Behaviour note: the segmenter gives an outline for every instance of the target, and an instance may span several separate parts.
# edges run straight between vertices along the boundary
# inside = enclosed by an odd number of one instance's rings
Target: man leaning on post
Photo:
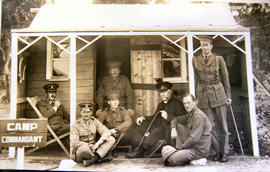
[[[203,111],[197,108],[197,104],[196,99],[193,95],[189,94],[185,94],[183,98],[183,104],[188,114],[182,116],[178,116],[173,119],[171,123],[171,138],[176,140],[176,147],[171,146],[167,145],[162,148],[162,155],[165,166],[176,166],[185,165],[189,163],[196,165],[205,165],[207,161],[208,154],[209,154],[211,134],[212,126],[208,118]]]
[[[72,153],[71,158],[75,161],[81,163],[86,167],[96,163],[108,161],[112,160],[108,157],[104,158],[109,151],[115,143],[115,138],[111,136],[111,132],[99,121],[93,117],[93,113],[94,107],[93,103],[83,103],[79,105],[81,118],[73,123],[72,125],[70,138],[71,142],[71,151]],[[96,137],[97,132],[102,136],[97,142]]]

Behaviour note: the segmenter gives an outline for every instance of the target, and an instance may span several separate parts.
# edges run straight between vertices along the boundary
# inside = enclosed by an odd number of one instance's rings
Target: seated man
[[[134,152],[127,154],[126,158],[134,158],[148,156],[159,140],[165,140],[169,145],[170,141],[170,123],[173,118],[179,115],[184,114],[184,108],[181,102],[172,95],[173,92],[171,88],[173,87],[172,83],[159,81],[156,86],[159,91],[162,102],[159,103],[156,110],[155,115],[149,116],[142,116],[136,119],[136,124],[132,126],[128,135],[130,136],[130,140],[132,144],[136,149]],[[147,133],[146,131],[150,124],[152,125]],[[146,138],[143,140],[142,138]]]
[[[113,61],[108,63],[109,74],[110,75],[103,78],[100,83],[99,86],[97,93],[97,101],[98,107],[97,114],[100,114],[99,113],[107,108],[107,98],[108,94],[112,91],[119,91],[119,104],[124,107],[129,111],[130,115],[134,115],[134,94],[130,82],[126,76],[122,75],[120,75],[121,71],[120,66],[121,68],[121,62],[117,61]]]
[[[108,152],[111,149],[115,142],[115,138],[111,136],[110,131],[99,121],[93,117],[93,113],[94,105],[91,103],[83,103],[79,105],[81,118],[73,123],[72,126],[70,138],[71,140],[71,151],[72,153],[71,158],[75,161],[81,163],[86,167],[97,162],[101,162]],[[96,142],[96,137],[97,131],[101,135],[100,139]]]
[[[120,102],[119,100],[120,92],[116,91],[113,91],[108,94],[108,103],[110,107],[106,110],[102,112],[101,113],[98,117],[99,121],[105,125],[108,129],[110,129],[112,135],[116,137],[121,135],[124,136],[129,128],[130,128],[132,124],[132,120],[129,113],[125,108],[121,106],[120,108],[119,104]]]
[[[192,94],[188,94],[183,97],[183,103],[186,110],[188,114],[181,116],[179,116],[173,119],[171,123],[171,138],[176,140],[176,148],[169,145],[162,147],[162,156],[164,161],[164,165],[169,166],[185,165],[190,162],[195,165],[204,165],[207,161],[206,159],[208,156],[211,143],[210,139],[211,137],[211,133],[212,127],[211,123],[208,118],[203,111],[197,108],[197,103],[195,98]]]
[[[37,107],[43,116],[43,117],[48,118],[48,123],[49,125],[55,133],[55,134],[59,136],[60,135],[70,131],[70,126],[69,121],[70,116],[64,108],[59,99],[56,98],[56,94],[58,86],[58,84],[45,84],[43,87],[45,90],[46,95],[45,100],[42,100],[37,103]],[[51,137],[50,132],[48,132],[48,137]]]

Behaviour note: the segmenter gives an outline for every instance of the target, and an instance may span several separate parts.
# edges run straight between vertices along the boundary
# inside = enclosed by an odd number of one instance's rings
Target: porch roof
[[[41,7],[29,27],[24,29],[14,29],[13,32],[72,32],[102,32],[117,31],[121,32],[144,31],[215,31],[248,31],[248,29],[241,26],[236,22],[231,12],[228,4],[220,3],[190,3],[192,4],[172,5],[139,5],[123,4],[119,5],[113,4],[46,4]]]

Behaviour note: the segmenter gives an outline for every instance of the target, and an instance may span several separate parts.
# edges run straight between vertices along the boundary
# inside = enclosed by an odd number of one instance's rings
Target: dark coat
[[[227,68],[224,59],[220,56],[218,56],[214,54],[212,54],[206,63],[202,55],[197,56],[193,58],[193,67],[195,71],[194,73],[196,86],[196,95],[199,101],[198,107],[203,108],[201,109],[207,108],[210,106],[212,108],[222,105],[226,103],[226,100],[231,98],[231,95],[229,79]]]
[[[157,113],[162,110],[166,111],[168,115],[168,119],[166,120],[161,117],[160,113],[158,114],[149,131],[150,131],[150,135],[147,140],[149,140],[146,142],[151,143],[147,146],[150,147],[155,145],[153,144],[156,144],[158,140],[163,140],[165,139],[169,144],[170,140],[170,123],[173,118],[180,115],[183,115],[185,112],[183,105],[179,100],[172,96],[168,101],[167,103],[161,102],[158,105],[156,111],[154,115],[145,117],[146,119],[139,126],[135,124],[133,125],[135,126],[130,129],[135,133],[130,135],[134,136],[132,140],[137,140],[136,141],[132,143],[139,145],[138,144],[145,133],[149,125],[153,119],[156,113]]]
[[[37,107],[43,116],[43,117],[48,118],[48,123],[54,131],[56,131],[57,136],[65,131],[69,131],[69,115],[62,105],[61,104],[55,113],[55,110],[53,109],[53,105],[48,103],[46,100],[42,100],[37,103]]]

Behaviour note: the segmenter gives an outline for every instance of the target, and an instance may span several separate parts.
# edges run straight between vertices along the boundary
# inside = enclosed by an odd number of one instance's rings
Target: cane
[[[135,149],[134,151],[138,151],[144,140],[152,125],[155,120],[160,112],[159,110],[155,115],[148,127],[145,132],[138,145]]]
[[[229,106],[230,108],[231,113],[233,120],[237,135],[240,147],[242,154],[243,159],[245,160],[245,157],[242,145],[240,137],[237,126],[234,114],[231,103]]]

